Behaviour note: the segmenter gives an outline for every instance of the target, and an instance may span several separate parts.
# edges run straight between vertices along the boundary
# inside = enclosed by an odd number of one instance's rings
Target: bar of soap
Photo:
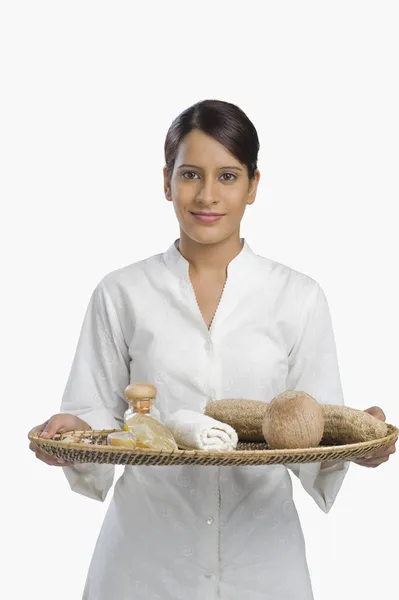
[[[136,447],[136,437],[130,432],[122,431],[124,432],[115,432],[107,435],[107,444],[109,445],[129,448],[134,450]]]

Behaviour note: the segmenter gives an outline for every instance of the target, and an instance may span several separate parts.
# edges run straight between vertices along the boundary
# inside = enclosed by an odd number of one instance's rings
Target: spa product
[[[321,445],[337,445],[363,442],[385,437],[389,431],[386,423],[361,410],[335,404],[319,404],[324,418],[324,427]],[[205,408],[205,414],[230,425],[236,430],[240,441],[250,441],[259,442],[264,441],[262,426],[269,404],[265,401],[241,399],[223,399],[209,402]]]
[[[386,423],[363,411],[344,406],[329,404],[321,405],[325,423],[323,437],[323,444],[326,445],[359,443],[385,437],[388,433],[388,428]]]
[[[262,424],[262,433],[270,449],[292,449],[317,447],[322,439],[324,427],[324,417],[320,406],[314,398],[305,392],[287,390],[277,396],[268,404]]]
[[[237,432],[240,441],[263,441],[262,424],[268,403],[262,401],[243,399],[220,399],[222,400],[209,401],[205,408],[205,415],[229,425]]]
[[[152,409],[157,392],[155,386],[145,383],[136,383],[128,386],[125,391],[125,395],[130,402],[130,406],[124,414],[125,430],[130,432],[136,437],[136,447],[155,450],[173,451],[178,449],[176,442],[170,430],[157,419],[155,415],[160,414]]]
[[[136,437],[129,431],[125,431],[121,432],[115,432],[107,435],[107,444],[112,446],[125,447],[131,449],[136,449]]]

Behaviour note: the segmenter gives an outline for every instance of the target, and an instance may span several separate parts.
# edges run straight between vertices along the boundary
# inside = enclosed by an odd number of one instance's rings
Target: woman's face
[[[253,180],[249,181],[247,167],[239,162],[223,145],[200,130],[192,130],[180,143],[171,180],[167,180],[167,170],[164,166],[164,186],[166,199],[173,202],[175,211],[181,230],[190,238],[199,243],[214,243],[226,239],[239,229],[246,206],[254,202],[260,175],[258,169]],[[191,213],[218,213],[223,215],[219,220],[212,222],[202,222]]]

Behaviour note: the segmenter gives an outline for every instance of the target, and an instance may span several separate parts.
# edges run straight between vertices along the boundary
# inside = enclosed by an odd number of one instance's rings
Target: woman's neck
[[[179,250],[183,257],[189,262],[191,272],[198,276],[205,275],[213,276],[222,274],[226,276],[228,264],[241,252],[242,248],[239,232],[235,232],[233,235],[226,239],[216,243],[198,243],[189,238],[184,232],[180,230]]]

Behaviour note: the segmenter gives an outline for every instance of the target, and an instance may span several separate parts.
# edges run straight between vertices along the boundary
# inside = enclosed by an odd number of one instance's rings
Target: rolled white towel
[[[235,430],[229,425],[221,422],[201,413],[189,410],[181,409],[172,414],[166,421],[165,424],[172,433],[178,445],[190,448],[204,450],[218,450],[227,451],[236,449],[238,441],[238,436]]]

